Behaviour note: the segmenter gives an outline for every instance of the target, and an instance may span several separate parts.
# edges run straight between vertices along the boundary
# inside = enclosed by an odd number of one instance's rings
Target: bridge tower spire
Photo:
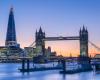
[[[83,29],[79,31],[81,32],[79,33],[80,35],[80,56],[84,56],[88,57],[88,33],[87,28],[86,30],[83,24]]]

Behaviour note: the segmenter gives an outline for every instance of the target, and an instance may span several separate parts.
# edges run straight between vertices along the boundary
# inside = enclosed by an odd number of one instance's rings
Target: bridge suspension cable
[[[22,56],[25,57],[29,54],[28,53],[25,49],[21,49],[23,50],[19,53],[23,53]],[[31,45],[27,46],[30,47],[35,47],[35,40]],[[30,51],[30,50],[29,49],[29,51]]]
[[[28,46],[30,47],[34,47],[35,45],[35,41],[30,45]]]
[[[93,42],[89,41],[89,43],[99,51],[100,51],[100,47],[99,47],[95,44]]]

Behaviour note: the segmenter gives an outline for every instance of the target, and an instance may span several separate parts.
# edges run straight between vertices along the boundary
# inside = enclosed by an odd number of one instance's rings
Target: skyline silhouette
[[[0,27],[1,25],[0,34],[1,34],[0,41],[0,46],[2,46],[5,44],[6,36],[7,25],[9,12],[11,6],[13,5],[14,10],[15,22],[17,36],[17,40],[19,44],[20,42],[21,47],[25,47],[30,45],[35,39],[35,33],[36,29],[39,29],[40,25],[46,33],[47,36],[72,36],[79,35],[80,26],[81,28],[83,25],[84,24],[87,28],[89,32],[89,40],[93,42],[97,45],[99,46],[100,42],[99,31],[100,22],[99,24],[100,19],[100,15],[99,17],[100,12],[99,7],[100,7],[99,2],[100,2],[99,0],[93,1],[95,0],[89,0],[85,1],[79,0],[41,0],[29,0],[31,1],[25,0],[17,1],[19,0],[0,0],[0,18]],[[51,46],[52,50],[57,51],[58,54],[67,55],[69,56],[71,52],[73,56],[75,56],[79,54],[79,41],[62,41],[58,42],[46,42],[46,46]],[[89,53],[98,53],[98,52],[93,46],[92,48],[90,44],[89,47]]]

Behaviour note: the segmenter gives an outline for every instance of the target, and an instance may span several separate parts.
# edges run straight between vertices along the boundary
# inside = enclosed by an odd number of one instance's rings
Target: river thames
[[[20,72],[19,72],[18,68],[22,67],[21,66],[21,64],[15,63],[0,63],[0,80],[100,80],[100,73],[98,74],[92,71],[88,72],[85,72],[73,74],[68,74],[64,75],[59,73],[59,70],[40,71],[36,72],[24,73],[24,74]]]

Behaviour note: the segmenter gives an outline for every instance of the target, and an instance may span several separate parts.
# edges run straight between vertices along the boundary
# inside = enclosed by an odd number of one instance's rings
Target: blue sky
[[[28,46],[34,41],[34,37],[36,36],[34,34],[37,28],[38,30],[41,25],[43,29],[46,33],[46,36],[72,36],[76,35],[75,36],[79,35],[79,30],[83,25],[84,24],[87,28],[89,32],[89,40],[93,42],[99,46],[100,44],[100,36],[99,38],[100,30],[100,0],[0,0],[0,45],[4,45],[5,44],[6,34],[8,19],[9,11],[11,6],[13,6],[14,10],[15,23],[16,27],[17,36],[17,40],[21,45],[21,47]],[[46,45],[52,46],[52,49],[56,51],[57,49],[58,53],[64,54],[62,53],[69,53],[73,51],[74,53],[75,48],[78,48],[79,50],[79,42],[77,41],[62,41],[60,42],[46,42]],[[89,45],[90,52],[98,52],[94,48]],[[77,53],[80,51],[78,50],[75,52]]]

